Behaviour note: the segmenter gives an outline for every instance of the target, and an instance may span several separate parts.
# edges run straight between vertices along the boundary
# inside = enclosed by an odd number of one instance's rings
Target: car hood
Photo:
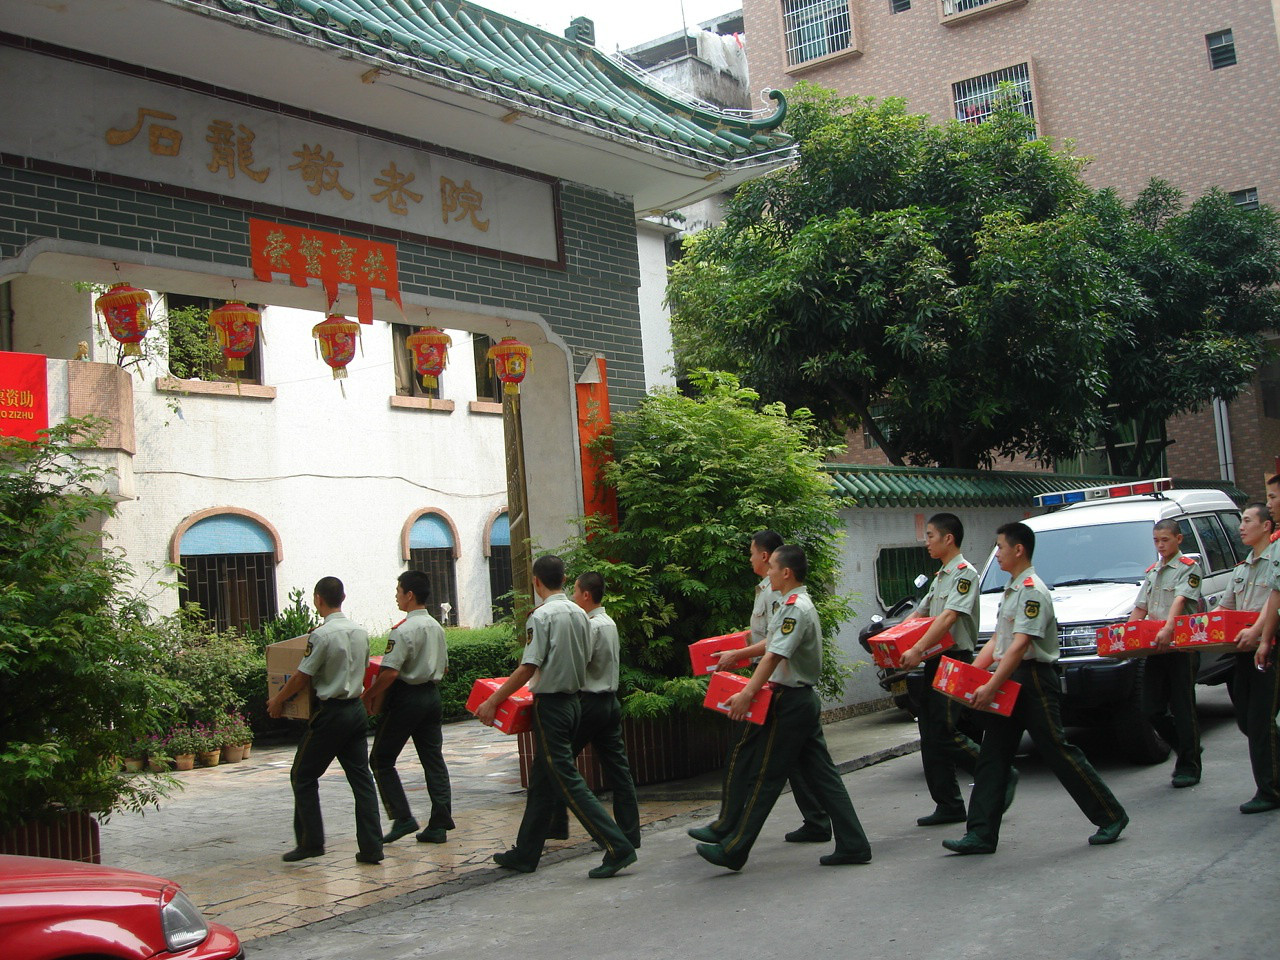
[[[1059,625],[1117,620],[1127,617],[1132,610],[1138,593],[1138,585],[1130,583],[1101,583],[1051,588],[1054,610]],[[1001,592],[981,595],[981,632],[993,633]]]
[[[20,856],[0,855],[0,893],[9,893],[73,889],[118,890],[153,895],[158,899],[162,891],[171,884],[159,878],[120,868],[72,861]]]

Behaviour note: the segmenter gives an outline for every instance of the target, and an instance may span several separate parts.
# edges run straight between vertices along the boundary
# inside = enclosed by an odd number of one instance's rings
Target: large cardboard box
[[[1201,652],[1233,652],[1237,650],[1236,639],[1240,631],[1254,624],[1260,615],[1258,612],[1229,610],[1219,610],[1203,613],[1180,616],[1174,620],[1174,649]]]
[[[728,715],[727,700],[735,694],[742,691],[748,683],[748,678],[732,673],[717,671],[711,675],[704,703],[705,707]],[[764,724],[772,694],[771,689],[766,686],[760,690],[752,700],[746,719],[753,723]]]
[[[268,698],[275,696],[285,685],[296,670],[304,657],[309,639],[307,634],[267,645],[265,649],[267,677],[267,690]],[[312,696],[309,690],[293,697],[283,705],[282,715],[285,717],[305,720],[310,718],[312,711]]]
[[[495,715],[494,727],[508,734],[516,734],[530,730],[532,722],[533,694],[526,685],[519,689],[499,705]],[[465,708],[474,714],[478,707],[502,686],[508,678],[487,678],[475,680]]]
[[[746,648],[751,631],[746,630],[738,632],[700,640],[690,645],[689,650],[693,675],[698,676],[715,672],[719,659],[719,654],[725,651]]]
[[[988,671],[948,657],[943,657],[934,678],[933,687],[945,696],[971,707],[974,693],[978,687],[990,681],[992,674]],[[1021,685],[1008,679],[999,689],[991,705],[984,711],[1010,717]]]
[[[927,631],[936,618],[932,617],[923,617],[909,620],[888,628],[869,638],[869,644],[874,661],[879,666],[886,669],[901,669],[901,654],[914,646]],[[953,639],[949,631],[925,651],[925,659],[931,658],[954,646]]]
[[[1144,619],[1139,621],[1114,624],[1097,629],[1097,652],[1099,656],[1118,658],[1146,657],[1156,652],[1156,636],[1166,622],[1161,620]]]

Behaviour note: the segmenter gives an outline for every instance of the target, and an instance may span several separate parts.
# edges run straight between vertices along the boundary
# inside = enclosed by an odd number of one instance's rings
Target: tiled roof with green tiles
[[[450,81],[463,83],[489,96],[496,95],[523,106],[590,124],[613,135],[655,144],[685,155],[722,162],[747,159],[787,147],[792,141],[778,130],[787,108],[781,92],[772,94],[779,106],[770,118],[752,121],[698,107],[659,91],[641,76],[587,44],[561,37],[462,0],[213,0],[214,4],[247,21],[258,20],[320,42],[357,50]]]
[[[1094,486],[1129,483],[1134,480],[1110,476],[1091,476],[913,467],[887,467],[838,464],[827,464],[826,469],[832,474],[835,495],[852,502],[846,505],[862,508],[967,506],[972,507],[1035,507],[1034,497],[1041,494]],[[1218,481],[1175,480],[1174,488],[1204,488],[1221,490],[1241,504],[1247,499],[1246,495],[1231,484]]]

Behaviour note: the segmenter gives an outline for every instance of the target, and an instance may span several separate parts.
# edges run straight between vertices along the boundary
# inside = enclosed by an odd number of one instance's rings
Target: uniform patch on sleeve
[[[1024,616],[1030,619],[1037,617],[1040,611],[1040,602],[1035,600],[1030,600],[1025,603],[1024,610]]]
[[[531,642],[534,637],[534,627],[530,625],[527,627],[526,634],[526,643]]]
[[[781,602],[778,600],[773,600],[771,607],[771,611],[775,614],[781,605]]]
[[[789,617],[783,620],[781,627],[781,632],[783,635],[787,635],[794,631],[797,619]]]
[[[1190,587],[1194,589],[1199,588],[1202,579],[1198,576],[1193,574],[1188,577],[1188,583]]]
[[[385,651],[386,655],[390,653],[394,650],[395,644],[395,639],[389,636],[387,643]]]
[[[966,594],[971,590],[972,581],[968,579],[962,579],[957,581],[956,588],[958,593],[962,595]]]
[[[304,652],[304,656],[310,656],[313,651],[313,643],[308,639]]]

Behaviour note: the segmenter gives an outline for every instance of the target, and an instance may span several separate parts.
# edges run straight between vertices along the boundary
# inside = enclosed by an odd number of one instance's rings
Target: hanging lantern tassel
[[[348,377],[346,366],[354,358],[356,346],[356,338],[359,332],[359,324],[339,315],[331,315],[314,327],[312,332],[324,361],[333,369],[333,379],[340,380]]]
[[[504,393],[510,395],[519,394],[519,386],[525,376],[530,363],[532,348],[512,337],[507,337],[490,347],[487,356],[494,362],[497,375],[504,385]]]
[[[211,311],[208,319],[217,342],[226,360],[226,367],[229,372],[239,372],[245,369],[244,359],[252,350],[255,344],[256,332],[261,322],[261,314],[240,301],[230,301]]]
[[[127,283],[117,283],[95,301],[95,309],[106,322],[111,336],[124,346],[124,354],[130,356],[141,356],[141,350],[138,345],[145,336],[149,327],[148,310],[151,300],[150,296],[146,291],[133,287]]]
[[[422,383],[425,388],[433,389],[438,386],[438,378],[448,364],[448,349],[451,344],[451,337],[437,327],[424,327],[417,332],[406,337],[406,346],[415,357],[415,368],[422,378]]]

